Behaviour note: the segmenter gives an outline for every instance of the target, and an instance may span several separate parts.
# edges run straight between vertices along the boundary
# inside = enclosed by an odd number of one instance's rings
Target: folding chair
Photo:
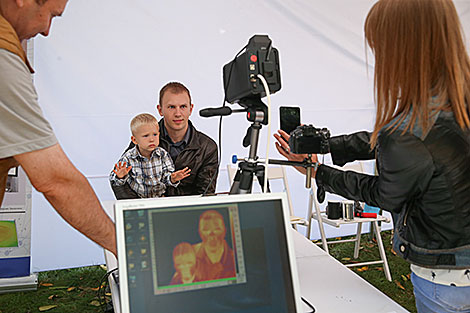
[[[307,230],[307,238],[310,239],[312,220],[313,219],[317,220],[321,238],[321,244],[324,250],[329,254],[328,245],[347,242],[355,242],[354,251],[354,258],[358,258],[359,256],[360,243],[363,223],[371,222],[371,228],[375,233],[381,260],[357,263],[345,264],[347,267],[351,267],[378,264],[383,264],[384,273],[388,281],[392,281],[387,259],[381,236],[381,228],[379,224],[381,222],[389,223],[390,219],[384,216],[378,214],[376,218],[365,218],[355,217],[351,220],[337,219],[329,219],[326,215],[326,211],[321,211],[320,206],[317,200],[317,195],[316,193],[317,187],[313,181],[309,194],[309,199],[307,219],[309,223]],[[330,225],[338,228],[342,225],[349,224],[357,224],[357,231],[354,239],[349,239],[332,241],[328,241],[324,229],[324,224]],[[356,172],[363,173],[363,166],[361,162],[349,164],[342,167],[342,170],[351,170]],[[312,210],[314,206],[316,210]]]
[[[286,172],[284,166],[274,166],[268,168],[268,181],[281,180],[283,184],[284,191],[286,192],[287,196],[290,213],[290,221],[294,228],[297,229],[296,225],[300,225],[308,227],[308,221],[304,218],[298,217],[294,215],[292,202],[288,184]],[[237,169],[228,164],[227,169],[229,182],[230,186],[235,176]],[[253,180],[257,180],[256,176]]]

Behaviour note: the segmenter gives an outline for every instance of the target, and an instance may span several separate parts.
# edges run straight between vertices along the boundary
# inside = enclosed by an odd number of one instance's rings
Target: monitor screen
[[[286,223],[281,199],[270,199],[247,201],[227,201],[228,195],[222,203],[191,204],[140,208],[136,207],[122,211],[122,225],[124,229],[126,278],[122,276],[122,269],[120,269],[121,280],[126,279],[129,312],[203,312],[207,313],[252,312],[296,312],[293,281],[286,236]]]

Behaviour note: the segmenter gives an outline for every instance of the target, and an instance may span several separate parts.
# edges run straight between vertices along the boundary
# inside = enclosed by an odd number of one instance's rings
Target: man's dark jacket
[[[203,194],[209,184],[211,185],[207,190],[208,194],[215,192],[218,170],[218,153],[216,143],[209,137],[196,129],[189,120],[189,126],[191,134],[187,145],[181,153],[174,159],[175,171],[180,170],[186,167],[191,168],[190,176],[183,179],[177,187],[167,186],[165,196],[199,195]],[[122,186],[111,185],[114,193],[117,199],[129,199],[140,198],[130,187],[127,183]],[[170,144],[167,140],[163,138],[163,132],[160,130],[160,142],[159,146],[168,151]],[[160,129],[164,128],[164,121],[162,118],[159,123]],[[132,141],[126,151],[134,146]]]
[[[425,267],[434,268],[470,268],[470,129],[462,130],[455,121],[453,113],[441,111],[435,118],[432,128],[425,134],[415,125],[413,132],[403,133],[404,121],[394,133],[383,129],[379,134],[377,148],[372,152],[369,145],[370,133],[362,132],[350,135],[330,138],[330,149],[334,163],[341,166],[350,161],[376,158],[379,176],[373,176],[351,172],[345,172],[321,164],[316,174],[316,184],[323,186],[326,191],[337,194],[349,199],[359,200],[397,214],[398,219],[395,223],[394,250],[409,262]]]

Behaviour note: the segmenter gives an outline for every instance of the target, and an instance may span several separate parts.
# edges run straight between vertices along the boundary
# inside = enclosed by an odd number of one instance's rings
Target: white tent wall
[[[120,0],[84,1],[70,0],[63,17],[54,20],[50,38],[38,37],[35,41],[35,79],[40,103],[46,116],[50,121],[62,146],[72,161],[87,176],[101,201],[114,199],[107,177],[113,166],[129,142],[129,123],[132,117],[141,112],[155,113],[159,89],[168,81],[181,81],[190,89],[195,107],[191,119],[197,128],[218,141],[218,118],[203,119],[197,114],[201,108],[221,106],[223,101],[222,66],[232,59],[253,34],[268,34],[280,54],[282,89],[272,96],[272,134],[279,126],[278,106],[301,106],[302,122],[329,128],[333,135],[372,129],[374,118],[373,89],[373,57],[369,55],[367,68],[362,24],[374,0],[335,0],[323,1],[301,0],[257,0],[146,1],[142,0],[126,1]],[[38,271],[104,263],[102,250],[63,221],[40,193],[33,193],[32,271]],[[244,114],[235,114],[223,119],[221,164],[217,191],[228,191],[229,185],[225,169],[233,154],[246,157],[249,151],[242,147],[242,140],[249,125]],[[308,199],[304,176],[289,168],[288,176],[296,216],[306,216]],[[265,157],[267,137],[270,141],[270,158],[281,158],[275,149],[272,136],[263,126],[258,152],[259,157]],[[468,38],[470,34],[470,1],[455,1]],[[354,228],[328,229],[329,237],[354,233]],[[319,237],[314,224],[313,238]]]

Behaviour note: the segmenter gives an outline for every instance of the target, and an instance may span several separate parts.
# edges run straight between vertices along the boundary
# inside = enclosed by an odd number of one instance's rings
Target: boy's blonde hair
[[[134,137],[137,130],[141,125],[148,124],[154,124],[158,125],[158,122],[156,118],[152,115],[147,113],[143,113],[136,116],[132,119],[130,125],[131,132]]]

